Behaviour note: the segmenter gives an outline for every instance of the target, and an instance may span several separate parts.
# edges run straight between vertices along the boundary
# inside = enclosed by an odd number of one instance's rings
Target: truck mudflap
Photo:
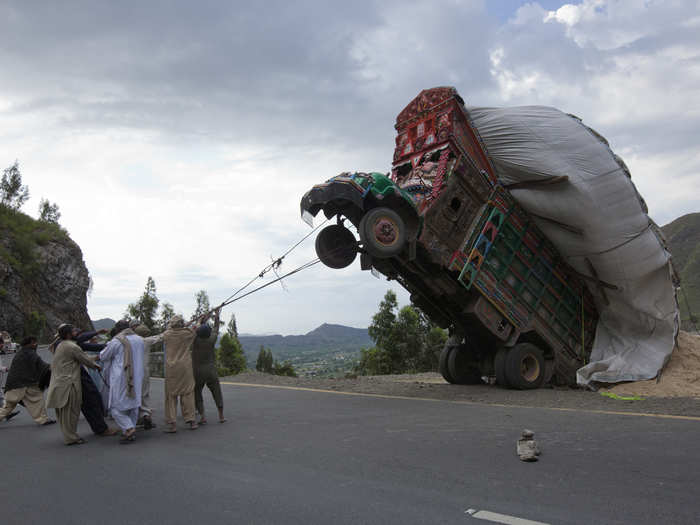
[[[364,191],[359,191],[355,185],[341,181],[329,181],[329,182],[315,186],[302,197],[300,204],[302,218],[307,222],[309,217],[315,217],[322,208],[327,218],[330,218],[339,213],[343,213],[347,215],[347,208],[355,208],[359,211],[363,210],[364,206]]]

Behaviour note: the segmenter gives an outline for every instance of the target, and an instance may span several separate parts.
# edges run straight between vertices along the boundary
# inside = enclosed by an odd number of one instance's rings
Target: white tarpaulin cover
[[[673,269],[659,229],[647,215],[646,205],[633,184],[626,166],[612,151],[605,140],[578,119],[551,107],[529,106],[509,108],[489,108],[467,107],[468,112],[483,141],[501,183],[505,185],[519,182],[543,180],[556,176],[568,175],[568,182],[510,190],[512,194],[529,213],[573,227],[568,229],[549,220],[534,217],[538,226],[577,272],[590,276],[595,272],[601,281],[614,285],[617,289],[605,289],[603,294],[594,282],[587,283],[595,299],[600,316],[590,362],[577,371],[577,383],[634,381],[655,378],[667,361],[673,349],[679,326],[679,312],[675,292]]]

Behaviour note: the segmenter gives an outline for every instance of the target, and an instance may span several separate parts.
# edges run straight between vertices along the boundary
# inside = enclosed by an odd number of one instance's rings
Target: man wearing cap
[[[82,444],[86,441],[77,434],[77,428],[82,398],[80,371],[81,365],[97,369],[101,368],[95,362],[96,357],[92,358],[83,352],[77,344],[72,340],[73,327],[69,324],[62,324],[57,331],[60,341],[56,347],[53,360],[51,364],[51,379],[48,389],[46,406],[51,408],[55,408],[57,416],[66,445]]]
[[[165,357],[165,415],[166,427],[163,432],[172,433],[177,432],[176,423],[178,397],[180,401],[183,418],[192,430],[198,428],[195,417],[194,389],[195,385],[192,362],[192,343],[196,335],[195,331],[189,327],[185,327],[183,317],[176,314],[168,324],[168,328],[163,334],[163,341]]]
[[[197,336],[193,343],[192,355],[195,381],[195,401],[196,409],[200,416],[199,424],[207,424],[202,395],[205,384],[208,388],[214,399],[218,412],[220,424],[226,421],[223,412],[223,398],[216,368],[215,347],[219,332],[220,320],[220,310],[216,309],[214,315],[214,326],[213,330],[208,324],[204,323],[199,326],[196,332]]]
[[[38,387],[43,374],[48,373],[49,365],[43,361],[36,351],[37,347],[37,339],[31,336],[25,338],[22,342],[22,347],[15,356],[10,366],[5,388],[5,399],[4,404],[0,410],[0,421],[9,419],[18,413],[12,411],[21,401],[36,423],[42,425],[55,424],[55,420],[49,419],[47,413],[42,390]]]

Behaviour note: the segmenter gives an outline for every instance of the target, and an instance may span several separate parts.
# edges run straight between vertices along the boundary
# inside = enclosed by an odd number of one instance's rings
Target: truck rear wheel
[[[331,268],[338,269],[344,268],[350,265],[355,260],[357,253],[357,242],[355,237],[351,231],[339,224],[333,224],[322,229],[316,238],[315,244],[315,248],[317,255],[323,264]]]
[[[521,389],[535,389],[542,385],[545,375],[545,362],[543,353],[536,345],[529,343],[519,343],[507,352],[505,359],[505,376],[506,380],[512,388]]]
[[[483,382],[478,364],[465,347],[461,346],[453,348],[448,357],[448,368],[450,376],[454,379],[454,383],[467,385],[482,384]]]
[[[378,207],[370,210],[361,220],[358,230],[365,249],[369,253],[374,257],[381,258],[389,258],[397,255],[402,251],[406,241],[406,227],[404,222],[397,212],[387,207]]]

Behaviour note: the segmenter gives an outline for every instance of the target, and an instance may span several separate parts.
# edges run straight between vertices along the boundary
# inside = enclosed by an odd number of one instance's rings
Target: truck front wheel
[[[406,227],[404,222],[397,212],[387,207],[378,207],[370,210],[362,219],[358,229],[360,237],[366,251],[374,257],[381,258],[389,258],[397,255],[402,251],[406,241]]]
[[[357,253],[357,242],[355,237],[351,231],[339,224],[334,224],[328,226],[321,230],[316,239],[315,244],[315,248],[317,255],[323,264],[331,268],[338,269],[344,268],[350,265],[355,260]]]
[[[504,363],[505,379],[510,387],[518,389],[536,389],[542,385],[545,375],[545,362],[543,353],[536,345],[529,343],[519,343],[509,350],[505,356]]]
[[[483,383],[478,362],[473,359],[473,355],[463,346],[453,348],[448,357],[448,369],[451,376],[456,384],[470,385],[481,384]]]
[[[450,355],[457,351],[457,346],[452,345],[447,342],[441,351],[439,359],[438,369],[442,376],[447,382],[452,384],[456,382],[449,370],[449,363]]]
[[[508,353],[508,348],[501,348],[496,352],[494,359],[494,365],[496,380],[496,384],[504,388],[509,388],[510,386],[507,380],[506,375],[505,367],[506,357]]]

